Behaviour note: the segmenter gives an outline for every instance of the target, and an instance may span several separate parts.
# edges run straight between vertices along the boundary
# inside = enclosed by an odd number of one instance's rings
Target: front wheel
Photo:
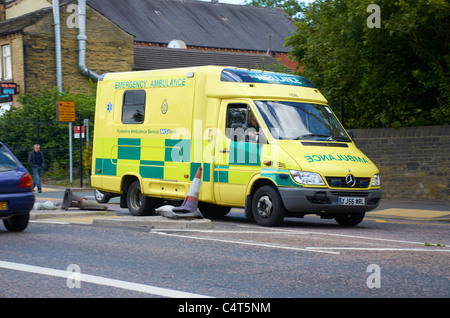
[[[347,214],[344,214],[336,216],[335,215],[335,220],[339,225],[348,226],[354,226],[358,224],[362,221],[365,216],[365,213],[351,213]]]
[[[276,226],[280,224],[283,220],[286,212],[280,195],[278,191],[275,187],[271,186],[263,186],[255,192],[253,197],[252,204],[252,213],[255,220],[257,224],[264,226]]]
[[[127,202],[128,208],[131,214],[135,216],[141,216],[156,215],[155,208],[158,208],[157,199],[145,196],[141,191],[141,189],[139,181],[135,181],[129,186],[127,194]]]

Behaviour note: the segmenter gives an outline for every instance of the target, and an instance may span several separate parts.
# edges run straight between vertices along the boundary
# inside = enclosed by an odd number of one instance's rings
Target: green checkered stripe
[[[117,142],[117,158],[96,158],[95,163],[95,175],[117,176],[121,164],[130,164],[130,162],[139,167],[139,173],[142,178],[164,179],[164,172],[165,166],[169,163],[185,162],[190,164],[190,178],[192,181],[199,166],[202,166],[202,163],[194,163],[190,162],[191,152],[190,154],[191,145],[191,141],[187,139],[164,139],[164,147],[156,148],[155,146],[154,151],[159,152],[159,156],[164,158],[164,160],[147,160],[143,154],[144,145],[142,145],[142,139],[132,138],[119,138]],[[208,182],[210,173],[210,164],[203,164],[203,176],[203,181]]]
[[[190,180],[193,180],[199,167],[203,167],[202,182],[210,182],[212,165],[208,163],[190,162],[191,152],[191,140],[187,139],[164,139],[164,146],[154,148],[158,155],[153,157],[163,157],[165,160],[149,160],[145,158],[144,151],[145,145],[142,145],[142,140],[137,138],[119,138],[117,141],[117,158],[96,158],[95,163],[95,175],[116,176],[121,175],[121,165],[131,165],[136,168],[142,178],[161,179],[172,179],[165,177],[165,168],[174,163],[186,163],[185,173],[189,172]],[[288,170],[275,169],[260,167],[261,145],[249,143],[238,143],[232,142],[230,146],[230,155],[228,165],[217,165],[214,171],[213,178],[214,182],[221,183],[247,183],[248,172],[233,170],[234,167],[242,166],[246,166],[256,171],[261,172],[261,176],[273,180],[278,186],[300,186],[292,180]]]
[[[260,173],[260,177],[270,179],[278,186],[301,186],[293,181],[288,170],[284,169],[261,167],[261,155],[262,145],[257,143],[253,143],[231,142],[230,147],[229,165],[216,165],[214,172],[214,182],[219,183],[246,184],[255,173]],[[237,169],[239,166],[245,169]]]
[[[286,186],[293,187],[293,186],[300,187],[304,187],[294,182],[288,170],[279,169],[267,168],[262,168],[261,171],[261,177],[263,177],[271,179],[278,186]]]
[[[246,184],[248,180],[253,174],[251,171],[258,171],[261,164],[261,151],[262,145],[255,143],[231,142],[230,145],[229,156],[229,160],[228,164],[219,165],[215,166],[214,175],[214,182],[219,183]],[[250,170],[244,171],[246,170],[241,171],[234,169],[240,166],[245,166]]]

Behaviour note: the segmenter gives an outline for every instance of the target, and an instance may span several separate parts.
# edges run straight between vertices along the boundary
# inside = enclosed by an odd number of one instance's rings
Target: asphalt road
[[[280,227],[266,228],[244,220],[242,211],[234,209],[226,219],[213,221],[212,229],[154,229],[99,225],[84,219],[34,219],[23,233],[10,233],[0,224],[0,297],[89,297],[147,297],[151,298],[172,297],[183,299],[194,297],[218,297],[228,299],[245,299],[260,305],[259,310],[268,309],[263,305],[273,298],[414,298],[446,298],[450,296],[449,271],[450,249],[449,222],[376,217],[367,216],[361,224],[355,227],[342,227],[333,221],[311,216],[302,219],[288,218]],[[118,210],[118,215],[125,215],[126,211]],[[217,306],[219,311],[226,310],[221,306]]]

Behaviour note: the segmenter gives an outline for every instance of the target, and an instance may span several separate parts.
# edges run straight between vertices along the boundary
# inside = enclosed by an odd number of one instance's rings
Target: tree
[[[75,101],[76,107],[77,121],[79,114],[93,122],[95,106],[96,88],[93,83],[90,93],[73,95],[68,89],[60,93],[56,87],[52,89],[48,88],[43,88],[40,94],[36,95],[25,93],[20,95],[18,100],[22,107],[18,108],[14,108],[0,117],[0,138],[16,155],[23,164],[27,166],[27,160],[28,154],[36,143],[40,143],[46,159],[47,166],[50,170],[62,168],[62,171],[66,170],[69,164],[68,123],[58,123],[56,116],[56,101]],[[78,160],[79,156],[75,155],[79,148],[74,145],[74,163]]]
[[[286,12],[290,16],[294,19],[299,19],[303,11],[305,6],[304,2],[302,2],[295,0],[246,0],[245,3],[246,5],[255,6],[269,7],[274,8],[279,8]]]
[[[392,127],[443,124],[450,124],[450,3],[445,0],[379,0],[381,28],[373,27],[368,19],[372,12],[368,8],[374,0],[317,0],[305,9],[304,15],[297,23],[297,32],[287,39],[287,44],[292,50],[290,54],[304,67],[303,75],[311,79],[330,101],[337,103],[340,98],[344,101],[346,124],[348,128],[360,127]]]

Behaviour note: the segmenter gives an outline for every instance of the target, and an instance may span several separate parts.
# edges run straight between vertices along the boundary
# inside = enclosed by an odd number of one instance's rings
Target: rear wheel
[[[139,181],[135,181],[129,186],[127,194],[127,205],[129,210],[132,215],[137,216],[141,216],[156,215],[155,208],[157,208],[160,204],[159,200],[154,198],[148,197],[141,193],[141,189]]]
[[[111,197],[108,193],[95,189],[94,192],[95,198],[98,203],[108,203],[111,198]]]
[[[259,225],[266,226],[276,226],[280,224],[283,220],[286,212],[279,193],[275,187],[271,186],[263,186],[255,192],[253,197],[252,204],[252,210],[253,216],[255,220]]]
[[[28,225],[30,216],[30,212],[26,213],[17,214],[12,216],[11,217],[11,218],[3,220],[5,226],[8,231],[15,232],[19,232],[24,230]]]
[[[364,219],[365,215],[365,213],[350,213],[348,214],[344,214],[335,216],[335,221],[339,224],[345,226],[354,226],[358,224]]]

